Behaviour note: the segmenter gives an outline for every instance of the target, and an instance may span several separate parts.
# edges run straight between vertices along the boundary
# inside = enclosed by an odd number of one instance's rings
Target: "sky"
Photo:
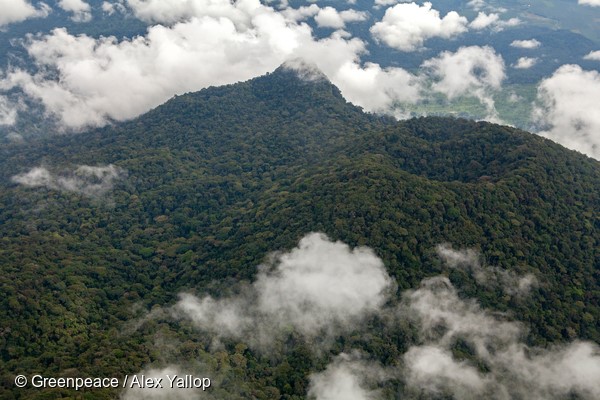
[[[515,71],[535,68],[540,62],[535,52],[546,45],[535,37],[524,36],[511,42],[510,46],[522,55],[511,65],[494,46],[494,35],[523,27],[527,21],[501,6],[481,0],[441,2],[410,2],[393,0],[308,2],[241,0],[231,3],[227,0],[122,0],[89,3],[83,0],[61,0],[55,3],[33,2],[26,0],[0,0],[0,27],[7,34],[24,21],[42,21],[61,14],[64,19],[53,19],[43,30],[26,33],[13,39],[0,64],[0,126],[14,137],[20,132],[11,130],[28,112],[33,104],[42,106],[46,116],[57,122],[62,131],[79,131],[133,118],[161,104],[174,95],[249,79],[270,72],[286,61],[300,59],[316,65],[342,92],[346,99],[368,111],[407,117],[412,106],[441,96],[449,101],[466,97],[473,97],[486,110],[481,119],[502,123],[495,103],[498,93],[506,89],[508,76]],[[539,134],[593,157],[600,158],[600,109],[595,106],[600,96],[600,49],[599,45],[577,59],[568,60],[536,83],[530,118]],[[138,35],[127,36],[95,35],[91,34],[96,19],[119,18],[124,21],[141,21],[147,28]],[[451,48],[431,55],[416,68],[396,67],[394,59],[384,62],[371,55],[376,52],[387,52],[400,60],[426,53],[432,42],[443,49],[446,42]],[[479,45],[461,45],[466,34],[485,34],[489,43]],[[600,4],[597,0],[579,0],[577,7],[598,11]],[[598,64],[597,69],[584,69],[580,63]],[[22,53],[21,59],[10,54],[17,47]],[[511,93],[511,99],[520,100],[518,93]],[[447,10],[454,4],[459,10]]]

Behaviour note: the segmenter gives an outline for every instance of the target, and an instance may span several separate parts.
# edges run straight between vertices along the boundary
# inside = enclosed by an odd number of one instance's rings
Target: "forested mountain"
[[[463,298],[475,298],[483,307],[504,313],[530,327],[523,341],[540,348],[576,339],[600,342],[600,163],[540,137],[506,126],[448,118],[423,118],[401,121],[369,114],[345,101],[337,88],[312,69],[281,68],[270,74],[242,83],[182,95],[132,121],[74,135],[47,138],[33,142],[4,144],[0,161],[0,286],[0,362],[3,382],[1,398],[55,398],[73,396],[73,391],[62,389],[16,389],[13,384],[14,375],[40,373],[50,376],[120,376],[182,360],[210,365],[221,383],[206,395],[213,398],[305,398],[310,372],[323,369],[336,353],[360,349],[386,366],[417,341],[413,327],[384,328],[378,318],[367,320],[361,334],[338,335],[329,351],[312,353],[310,343],[290,332],[282,355],[266,354],[239,339],[223,339],[220,347],[188,321],[169,317],[157,311],[175,303],[180,292],[223,298],[244,289],[240,284],[254,281],[258,267],[274,251],[289,251],[309,232],[320,232],[351,246],[370,246],[398,287],[390,302],[429,276],[446,275]],[[503,271],[496,276],[533,276],[537,282],[527,296],[510,295],[499,285],[481,285],[476,276],[465,269],[450,268],[436,256],[436,246],[446,243],[481,254],[481,263]],[[382,386],[387,397],[410,395],[399,377]],[[118,398],[117,388],[78,393],[84,398]],[[463,349],[463,358],[470,359],[472,352]],[[439,398],[453,398],[447,393],[438,393]]]

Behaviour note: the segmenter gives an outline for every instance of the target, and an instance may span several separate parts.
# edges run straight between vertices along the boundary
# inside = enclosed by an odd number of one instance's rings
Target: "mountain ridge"
[[[600,342],[598,265],[600,244],[600,163],[537,136],[508,127],[453,118],[422,118],[403,121],[367,114],[345,101],[330,82],[302,80],[286,68],[249,81],[179,96],[133,121],[72,136],[58,137],[7,149],[0,163],[5,178],[0,185],[0,258],[2,287],[0,361],[5,375],[35,371],[61,374],[74,368],[87,374],[118,374],[124,369],[135,371],[162,359],[152,348],[156,335],[167,335],[182,344],[177,351],[205,352],[211,346],[181,322],[153,320],[127,335],[118,334],[141,316],[137,310],[174,303],[179,292],[206,293],[221,298],[238,283],[252,281],[258,267],[272,251],[290,249],[308,232],[322,232],[351,246],[367,245],[379,256],[400,289],[416,288],[423,278],[444,274],[459,288],[462,296],[475,298],[485,307],[512,314],[531,327],[527,341],[541,345],[578,338]],[[497,287],[482,287],[469,272],[447,268],[436,258],[435,249],[441,242],[478,250],[484,263],[518,275],[532,274],[541,282],[526,299],[507,295]],[[403,351],[412,334],[373,330],[374,343],[362,343],[367,348],[380,345],[391,353]],[[272,372],[269,363],[245,352],[248,362]],[[85,190],[98,182],[107,184],[104,192]],[[306,379],[297,377],[298,392],[305,390]],[[14,395],[10,389],[0,389],[0,397]],[[289,361],[303,374],[307,367]],[[105,391],[106,399],[118,396],[114,391]],[[28,391],[31,397],[50,393]],[[272,383],[285,393],[284,383]]]

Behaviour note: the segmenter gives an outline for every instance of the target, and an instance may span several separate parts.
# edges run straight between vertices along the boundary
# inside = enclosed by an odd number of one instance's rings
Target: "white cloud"
[[[316,4],[312,4],[309,6],[302,6],[296,9],[288,7],[281,11],[281,12],[287,19],[292,20],[298,22],[314,16],[319,13],[320,9]]]
[[[0,125],[12,125],[16,122],[17,118],[17,114],[18,110],[16,106],[10,103],[8,99],[4,96],[0,96]]]
[[[28,0],[0,0],[0,23],[0,27],[12,23],[20,22],[30,18],[43,18],[49,15],[51,8],[44,3],[38,3],[39,8],[35,8]]]
[[[381,68],[378,64],[367,63],[362,67],[355,63],[344,63],[334,75],[334,81],[340,88],[345,97],[351,102],[362,106],[371,111],[384,113],[389,112],[394,102],[404,102],[413,103],[421,99],[421,79],[400,68]]]
[[[493,120],[497,118],[492,92],[499,90],[505,77],[505,66],[502,57],[495,52],[493,48],[489,47],[470,46],[459,48],[455,53],[447,52],[442,52],[438,57],[425,61],[422,65],[433,77],[436,81],[432,84],[432,89],[444,94],[450,99],[465,95],[473,96],[479,99],[481,103],[485,105],[488,111],[488,119]]]
[[[478,11],[486,7],[487,5],[487,3],[483,0],[470,0],[467,4],[467,5],[477,11]]]
[[[380,41],[393,48],[403,51],[414,51],[423,46],[425,40],[435,37],[439,37],[448,39],[467,31],[467,19],[452,11],[442,18],[437,10],[432,9],[432,4],[426,1],[421,7],[415,3],[397,5],[387,9],[382,21],[376,23],[370,30],[375,39]]]
[[[596,71],[586,71],[577,65],[563,65],[550,77],[543,80],[538,86],[537,98],[539,105],[534,111],[534,118],[546,128],[540,134],[559,143],[568,148],[576,150],[600,160],[600,109],[597,105],[600,91],[600,74]]]
[[[463,361],[457,361],[452,357],[452,353],[443,348],[429,345],[410,348],[403,358],[407,366],[407,380],[409,385],[420,387],[432,393],[438,393],[442,391],[447,387],[451,387],[455,398],[460,399],[468,399],[472,398],[473,394],[481,393],[489,383],[476,368]]]
[[[184,370],[178,366],[171,365],[167,367],[159,369],[157,368],[144,370],[132,375],[128,375],[128,381],[125,389],[121,394],[120,399],[125,400],[194,400],[205,398],[202,388],[190,388],[182,389],[177,387],[178,382],[178,378],[184,378],[190,374],[190,370]],[[138,379],[140,382],[145,379],[154,384],[155,380],[160,380],[160,386],[154,387],[136,385],[134,379]],[[191,384],[201,385],[200,379],[212,379],[201,373],[195,372],[190,379],[197,379]],[[171,387],[171,380],[173,380],[173,387]]]
[[[424,344],[411,347],[403,357],[407,384],[430,393],[447,394],[463,399],[480,398],[503,399],[513,398],[560,399],[572,394],[583,399],[594,399],[600,396],[600,348],[594,343],[578,342],[546,349],[530,347],[522,343],[523,329],[521,325],[484,311],[475,302],[462,300],[446,278],[433,278],[423,281],[420,289],[406,293],[405,298],[408,313],[415,317],[420,328],[420,339]],[[472,361],[455,359],[451,348],[459,338],[472,350]],[[476,367],[476,363],[485,366],[485,372]]]
[[[296,248],[287,253],[273,254],[268,264],[261,266],[255,282],[240,296],[218,300],[208,297],[201,299],[184,293],[172,311],[177,315],[181,314],[201,328],[226,337],[242,337],[246,340],[260,342],[270,341],[274,335],[289,327],[309,338],[354,329],[357,323],[364,317],[378,312],[394,288],[394,283],[385,270],[382,261],[368,248],[351,248],[340,242],[332,242],[323,234],[313,233],[304,237]]]
[[[262,12],[267,11],[266,7],[262,6],[258,0],[241,0],[234,3],[228,0],[127,0],[127,4],[138,18],[148,22],[156,22],[164,24],[172,24],[178,22],[188,21],[192,18],[201,18],[205,17],[220,18],[226,18],[233,22],[238,28],[243,27],[248,28],[252,25],[251,18]]]
[[[338,355],[324,370],[310,374],[307,397],[319,400],[373,400],[382,398],[381,385],[391,379],[400,379],[408,392],[419,393],[421,397],[450,397],[462,399],[488,398],[493,399],[525,398],[558,400],[570,396],[590,400],[600,397],[600,349],[597,344],[578,341],[546,348],[531,347],[524,343],[525,332],[523,324],[509,320],[508,316],[482,309],[475,301],[462,299],[446,277],[437,277],[424,280],[418,289],[405,291],[400,305],[382,307],[391,299],[386,295],[393,286],[379,259],[367,248],[351,249],[343,243],[329,241],[323,234],[309,234],[302,239],[298,247],[289,252],[273,254],[269,263],[261,268],[255,283],[241,288],[239,295],[219,300],[207,297],[202,300],[186,294],[170,312],[184,315],[215,335],[229,336],[251,344],[256,334],[270,342],[284,330],[293,329],[312,338],[322,337],[323,332],[342,334],[349,331],[338,329],[343,325],[352,330],[359,326],[358,321],[369,314],[380,314],[383,323],[401,322],[415,334],[415,342],[400,359],[392,361],[388,367],[364,359],[358,353]],[[455,265],[478,262],[478,255],[472,251],[456,251],[443,247],[437,249],[447,262]],[[453,350],[460,340],[470,356],[458,360]],[[165,370],[148,371],[147,376],[166,374]]]
[[[592,51],[583,57],[585,60],[589,60],[600,61],[600,50],[596,51]]]
[[[91,6],[87,3],[82,0],[61,0],[58,2],[58,6],[65,11],[73,14],[71,19],[76,22],[89,22],[92,18],[91,10]]]
[[[477,16],[468,26],[477,30],[486,28],[493,24],[498,22],[500,18],[499,14],[495,13],[486,14],[485,12],[479,12]]]
[[[585,5],[593,6],[594,7],[600,7],[600,0],[578,0],[578,4]]]
[[[510,45],[510,46],[518,48],[527,49],[531,49],[538,48],[541,44],[538,40],[534,39],[529,39],[531,40],[514,40]]]
[[[101,6],[101,9],[106,13],[110,15],[112,15],[115,11],[115,5],[112,3],[105,1],[104,1]]]
[[[300,331],[314,332],[337,322],[345,325],[365,315],[375,312],[383,305],[393,285],[380,259],[369,248],[358,248],[352,249],[340,242],[331,242],[322,234],[310,234],[302,239],[297,248],[288,253],[277,256],[272,266],[266,271],[260,272],[254,285],[259,295],[259,309],[264,313],[275,316],[285,325],[290,324]]]
[[[528,69],[532,67],[536,64],[538,60],[537,58],[525,57],[520,57],[514,65],[513,67],[517,69]]]
[[[480,261],[480,255],[475,251],[471,249],[463,250],[454,250],[449,244],[443,244],[436,247],[438,256],[451,268],[461,269],[467,271],[474,277],[478,284],[488,287],[494,288],[498,287],[506,293],[510,295],[519,296],[525,295],[530,292],[531,287],[537,285],[537,280],[534,275],[528,274],[524,276],[520,276],[512,271],[490,266],[483,266]]]
[[[487,14],[484,12],[479,12],[477,17],[469,24],[469,27],[476,30],[480,30],[488,28],[496,31],[500,31],[507,27],[517,26],[522,22],[517,18],[511,18],[507,20],[501,20],[499,13],[493,13]]]
[[[107,14],[112,16],[115,12],[126,13],[127,11],[126,7],[121,3],[120,2],[116,2],[112,3],[108,1],[104,1],[101,6],[102,11]]]
[[[82,165],[71,171],[67,171],[61,175],[56,175],[52,173],[47,169],[43,167],[36,167],[25,173],[19,174],[12,177],[12,181],[19,184],[30,187],[43,187],[55,190],[78,193],[89,197],[98,198],[103,196],[112,189],[115,181],[122,178],[125,174],[125,171],[111,164],[111,165],[100,167]]]
[[[338,29],[344,28],[347,22],[364,21],[367,17],[366,13],[350,9],[350,10],[339,11],[332,7],[328,6],[319,10],[317,14],[314,18],[319,27],[324,27]]]
[[[368,363],[353,356],[342,353],[334,359],[332,363],[327,366],[326,370],[319,373],[315,373],[310,376],[310,382],[308,392],[308,397],[317,400],[373,400],[379,397],[377,391],[369,388],[369,381],[374,381],[381,380],[384,374],[381,367],[372,363]]]
[[[38,68],[37,73],[16,69],[9,70],[0,81],[0,90],[21,89],[26,95],[39,101],[45,106],[46,111],[68,129],[82,129],[88,126],[101,126],[113,120],[121,121],[134,117],[163,103],[174,95],[197,90],[210,86],[227,84],[245,80],[270,72],[287,60],[301,58],[318,66],[332,82],[339,87],[346,98],[370,111],[386,110],[399,97],[415,102],[417,98],[408,96],[418,93],[418,81],[401,68],[384,69],[376,64],[361,65],[360,56],[366,53],[366,43],[339,30],[321,40],[314,39],[310,26],[300,23],[266,6],[251,7],[244,0],[224,7],[223,17],[192,17],[187,21],[168,26],[151,26],[144,37],[119,40],[113,37],[95,39],[85,35],[75,36],[62,29],[55,29],[49,35],[30,37],[26,44],[29,55]],[[144,2],[146,8],[163,3]],[[369,77],[368,84],[359,81],[358,77]]]

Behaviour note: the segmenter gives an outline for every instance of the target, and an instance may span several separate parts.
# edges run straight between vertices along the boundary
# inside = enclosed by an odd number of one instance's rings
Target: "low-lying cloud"
[[[382,367],[374,363],[362,360],[358,354],[346,354],[342,353],[335,358],[322,372],[312,374],[310,377],[310,383],[308,391],[308,398],[318,400],[373,400],[379,398],[380,396],[377,390],[372,388],[378,382],[384,380],[386,374]]]
[[[274,253],[260,269],[254,283],[238,288],[238,295],[217,299],[184,294],[175,306],[161,311],[176,317],[189,319],[214,338],[227,337],[251,344],[272,344],[272,340],[291,329],[316,344],[325,335],[342,336],[351,332],[354,337],[362,319],[378,315],[386,330],[400,329],[400,324],[413,333],[412,343],[404,354],[384,365],[358,352],[346,351],[335,356],[323,370],[313,372],[309,377],[308,398],[319,400],[371,400],[384,398],[391,381],[403,383],[396,390],[405,399],[433,396],[451,396],[460,400],[484,398],[503,400],[514,398],[559,399],[569,396],[590,400],[600,397],[600,349],[597,344],[581,341],[544,348],[525,345],[526,329],[524,324],[511,320],[510,316],[484,309],[474,300],[461,298],[449,279],[441,276],[423,280],[419,288],[404,292],[399,303],[390,295],[396,286],[385,270],[382,261],[367,247],[352,248],[340,242],[332,242],[324,234],[312,233],[305,236],[297,247],[288,252]],[[437,248],[440,258],[454,268],[467,268],[483,286],[491,285],[490,279],[499,279],[503,285],[518,277],[489,270],[479,264],[479,255],[473,250],[456,251],[443,244]],[[271,346],[262,348],[277,351]]]
[[[323,234],[313,233],[304,237],[296,248],[288,252],[271,255],[269,262],[260,267],[256,280],[237,297],[217,299],[207,296],[201,299],[189,294],[182,294],[179,301],[172,309],[174,315],[190,319],[198,327],[218,335],[241,338],[258,337],[257,342],[268,341],[275,334],[290,328],[308,338],[352,330],[364,317],[376,314],[384,305],[395,286],[385,269],[381,260],[368,248],[351,248],[340,242],[332,242]]]
[[[570,395],[576,395],[584,399],[594,399],[600,397],[600,382],[597,378],[600,373],[600,349],[596,344],[585,342],[576,342],[547,349],[528,346],[523,342],[524,330],[522,325],[492,314],[482,309],[474,302],[460,299],[456,291],[446,278],[432,278],[423,282],[421,288],[405,294],[405,312],[417,319],[423,344],[411,347],[403,357],[405,377],[408,385],[432,394],[448,394],[460,399],[488,398],[493,399],[528,398],[535,399],[560,399]],[[458,340],[462,340],[470,350],[470,356],[461,359],[456,357],[452,349]]]
[[[111,164],[102,167],[82,165],[71,171],[65,171],[61,174],[55,174],[44,167],[37,167],[33,168],[27,172],[16,175],[11,178],[14,183],[29,187],[44,187],[50,189],[81,194],[88,197],[97,198],[106,195],[113,187],[116,180],[120,179],[125,175],[125,171]]]
[[[463,270],[467,272],[473,276],[478,284],[490,288],[499,288],[509,295],[524,295],[528,294],[531,288],[537,285],[537,280],[535,276],[531,274],[521,276],[512,271],[490,266],[483,266],[480,261],[480,257],[479,253],[471,249],[461,250],[455,250],[448,244],[442,244],[436,248],[438,256],[443,260],[448,267]]]
[[[539,83],[537,96],[538,106],[534,111],[534,118],[542,127],[540,134],[559,143],[568,148],[576,150],[600,160],[600,108],[598,108],[598,93],[600,93],[600,74],[596,71],[587,71],[576,65],[564,65],[555,71],[553,75]]]
[[[437,57],[426,61],[421,65],[435,81],[432,86],[433,90],[444,94],[450,99],[466,95],[476,97],[486,107],[488,115],[487,119],[494,121],[498,119],[493,98],[493,93],[501,89],[502,83],[506,76],[505,71],[505,64],[503,58],[496,53],[494,49],[488,46],[481,47],[477,46],[460,47],[455,53],[444,51]]]

